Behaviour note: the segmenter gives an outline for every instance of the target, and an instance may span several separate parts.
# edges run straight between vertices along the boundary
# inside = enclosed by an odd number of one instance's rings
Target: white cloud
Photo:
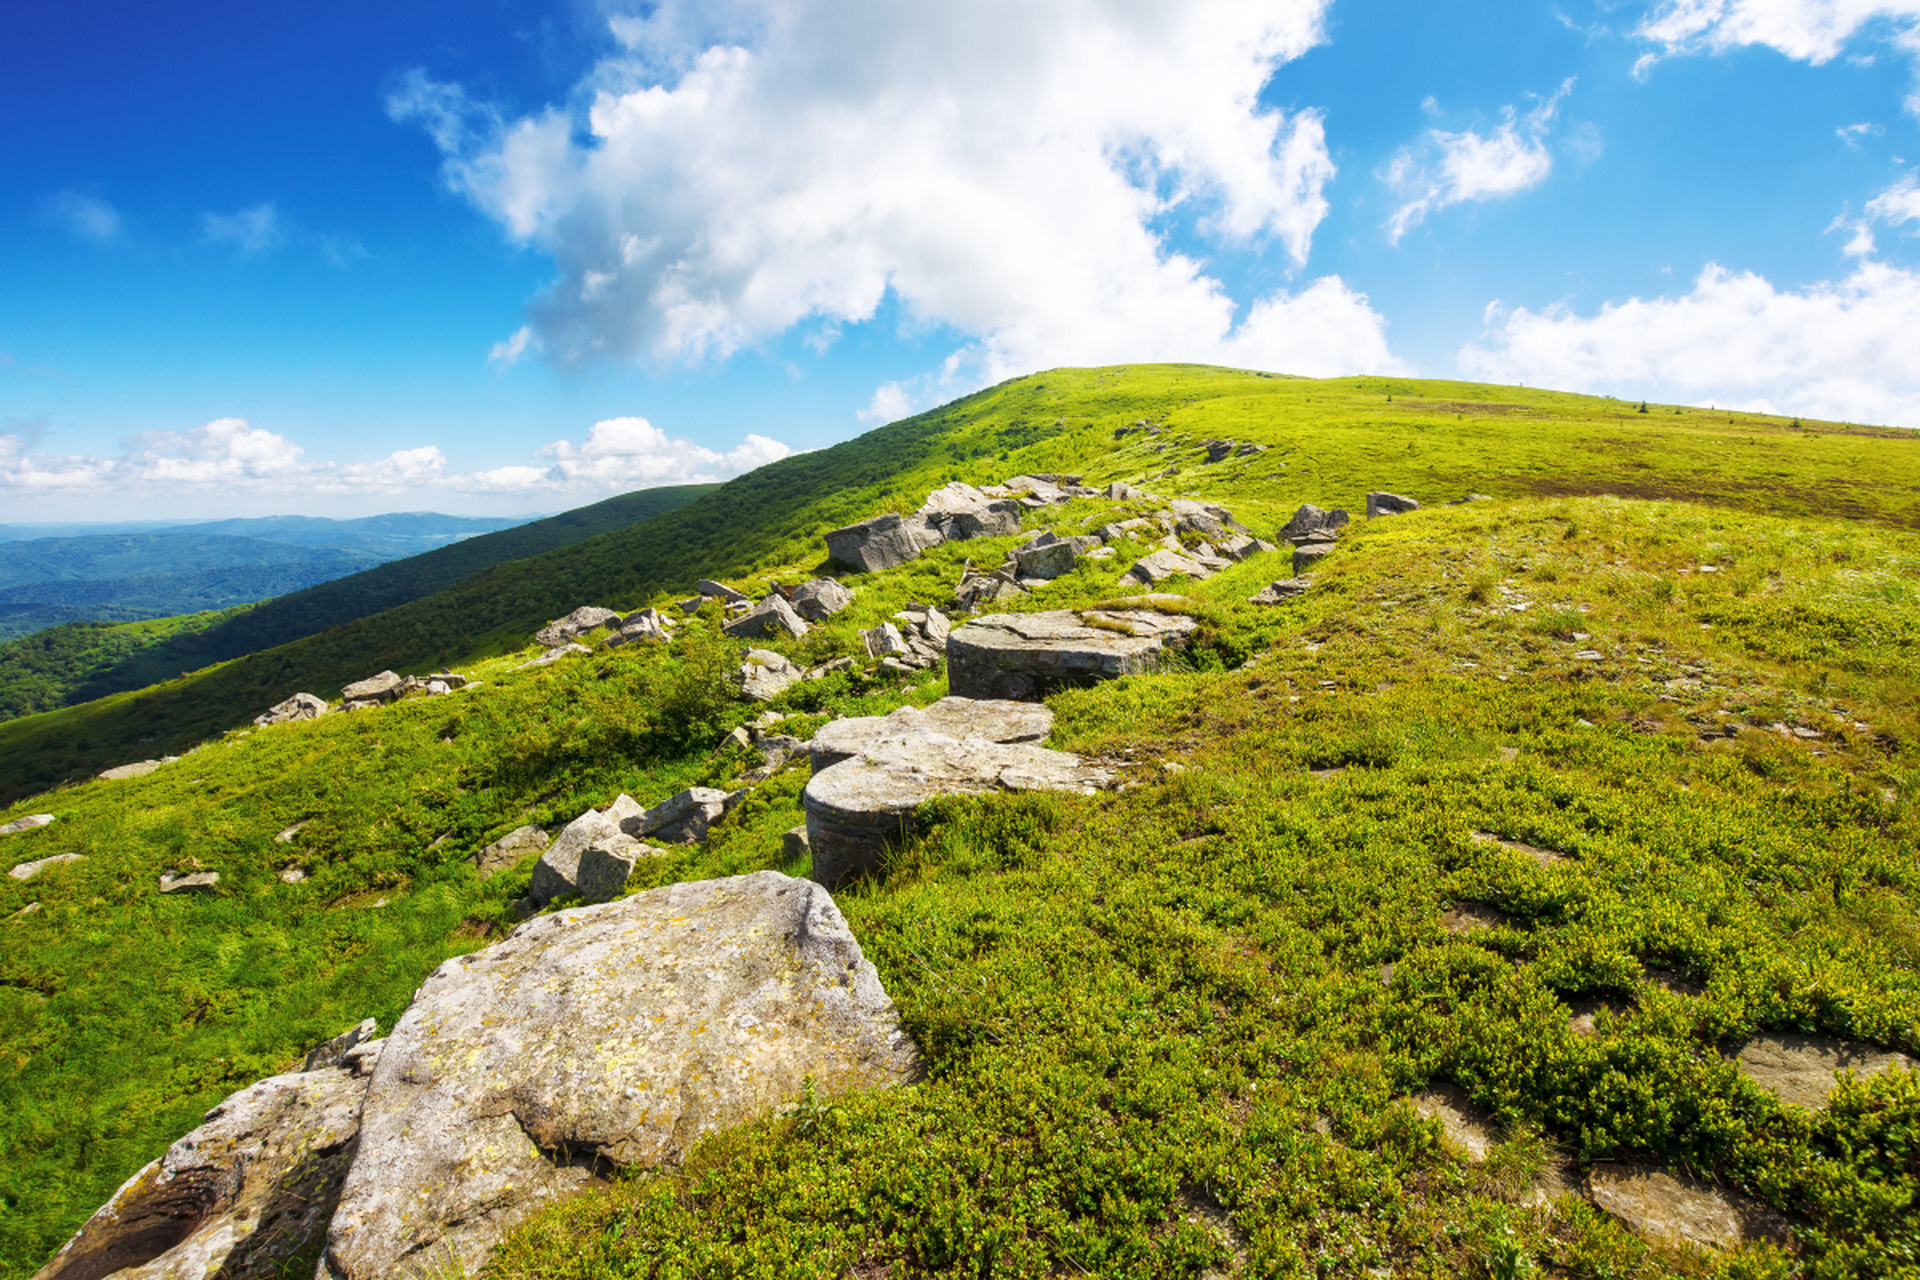
[[[372,464],[352,464],[339,468],[337,474],[317,481],[314,487],[322,492],[337,493],[394,492],[430,487],[439,481],[448,467],[448,460],[438,447],[432,445],[397,451]]]
[[[1395,243],[1432,213],[1458,203],[1508,197],[1540,186],[1551,174],[1554,162],[1547,136],[1574,82],[1570,78],[1549,98],[1542,99],[1522,118],[1514,105],[1503,108],[1501,125],[1489,136],[1470,130],[1455,132],[1431,128],[1419,142],[1398,151],[1380,176],[1401,201],[1386,225],[1390,240]],[[1598,144],[1589,133],[1582,136],[1582,148],[1593,148]]]
[[[41,214],[46,220],[83,239],[105,242],[117,239],[124,229],[124,220],[113,206],[97,197],[69,190],[53,193],[41,202]]]
[[[606,358],[662,363],[716,361],[806,322],[827,342],[836,325],[868,321],[891,290],[914,325],[957,331],[969,382],[1059,363],[1216,358],[1243,341],[1234,324],[1238,304],[1209,272],[1197,246],[1274,247],[1294,269],[1304,267],[1334,173],[1319,112],[1268,110],[1257,97],[1276,68],[1320,42],[1327,0],[1199,0],[1177,5],[1056,0],[728,0],[664,0],[645,15],[611,20],[623,48],[583,83],[578,113],[557,107],[510,120],[451,86],[412,76],[389,102],[394,117],[420,121],[446,153],[445,178],[515,238],[554,255],[559,275],[530,308],[529,333],[558,364]],[[1384,347],[1377,316],[1342,372]],[[1169,246],[1168,225],[1191,230],[1186,253]],[[1293,352],[1257,347],[1277,367],[1294,368]]]
[[[271,201],[263,203],[225,215],[208,213],[202,215],[203,238],[209,242],[230,245],[240,257],[254,256],[278,245],[284,236],[277,211]]]
[[[488,360],[500,373],[519,362],[530,349],[537,349],[539,344],[529,327],[523,326],[508,338],[497,343],[490,349]]]
[[[1791,58],[1819,65],[1834,59],[1859,32],[1879,29],[1894,47],[1910,57],[1920,58],[1920,0],[1666,0],[1649,14],[1634,33],[1661,46],[1660,52],[1646,54],[1634,68],[1640,76],[1662,56],[1697,53],[1721,53],[1741,46],[1768,46]],[[1906,101],[1907,110],[1920,115],[1919,88]]]
[[[1838,127],[1835,132],[1848,147],[1858,149],[1864,138],[1882,136],[1885,131],[1884,126],[1870,122],[1861,122]]]
[[[1920,222],[1920,179],[1909,173],[1902,180],[1878,195],[1866,204],[1866,214],[1870,220],[1896,226],[1911,221]]]
[[[1920,426],[1920,365],[1913,360],[1913,334],[1920,331],[1920,274],[1867,259],[1843,280],[1783,292],[1758,275],[1709,266],[1686,295],[1608,304],[1589,317],[1558,306],[1540,311],[1489,307],[1487,333],[1459,353],[1462,367],[1469,376],[1674,402],[1706,403],[1851,421]]]
[[[554,461],[543,472],[532,468],[506,468],[480,474],[479,487],[494,490],[516,482],[525,490],[617,491],[668,484],[716,482],[790,455],[788,445],[751,433],[735,448],[722,454],[682,438],[672,438],[642,417],[624,417],[595,422],[585,441],[578,445],[562,438],[539,451]]]

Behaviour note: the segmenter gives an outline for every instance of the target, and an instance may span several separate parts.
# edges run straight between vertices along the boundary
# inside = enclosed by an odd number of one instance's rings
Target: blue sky
[[[8,521],[418,509],[503,513],[556,510],[637,486],[725,476],[1014,375],[1060,364],[1192,359],[1310,374],[1381,372],[1482,379],[1920,427],[1920,0],[1657,0],[1653,3],[1045,0],[666,0],[662,3],[141,4],[77,0],[11,9],[0,30],[0,508]]]

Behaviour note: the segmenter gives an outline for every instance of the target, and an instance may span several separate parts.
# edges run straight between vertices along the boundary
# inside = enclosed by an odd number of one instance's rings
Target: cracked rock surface
[[[534,919],[491,948],[447,961],[429,977],[384,1044],[363,1110],[360,1149],[341,1194],[320,1275],[357,1280],[478,1270],[493,1244],[540,1205],[583,1187],[598,1169],[677,1161],[700,1136],[774,1113],[798,1100],[810,1074],[821,1097],[899,1083],[918,1073],[918,1052],[831,897],[821,886],[768,871],[726,879],[669,886],[621,900]]]
[[[953,695],[977,699],[1036,700],[1053,689],[1155,670],[1166,644],[1184,644],[1198,626],[1193,617],[1143,610],[1063,611],[986,615],[952,631],[947,642],[949,685]]]

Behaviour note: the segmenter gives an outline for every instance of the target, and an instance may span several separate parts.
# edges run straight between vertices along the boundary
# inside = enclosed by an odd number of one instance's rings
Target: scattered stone
[[[99,779],[112,781],[127,780],[149,775],[164,765],[176,762],[178,757],[168,756],[160,759],[141,761],[107,769],[97,775]]]
[[[304,868],[297,865],[289,865],[280,871],[277,878],[283,883],[291,885],[303,883],[308,879],[308,874]]]
[[[924,708],[904,706],[884,717],[854,717],[834,721],[822,727],[808,746],[814,774],[859,754],[880,737],[920,728],[954,739],[976,739],[990,742],[1036,744],[1044,741],[1053,729],[1054,712],[1043,704],[1003,700],[987,700],[948,696]]]
[[[1276,605],[1285,603],[1305,593],[1311,585],[1311,578],[1295,577],[1276,581],[1249,598],[1249,603],[1260,605]]]
[[[1001,601],[1019,598],[1027,593],[1015,582],[1012,573],[969,574],[956,590],[952,603],[956,611],[966,613]]]
[[[898,628],[892,622],[886,622],[877,627],[860,633],[868,656],[876,658],[905,653],[907,649],[906,643]]]
[[[1216,544],[1216,550],[1221,558],[1237,563],[1245,560],[1257,553],[1270,552],[1277,550],[1276,546],[1263,540],[1244,535],[1228,532]]]
[[[1003,488],[1014,495],[1023,493],[1043,505],[1065,502],[1069,496],[1059,485],[1045,478],[1031,475],[1021,475],[1010,478],[1003,483]],[[1073,482],[1077,484],[1079,477],[1073,477]]]
[[[758,638],[781,635],[797,638],[805,635],[810,629],[809,625],[782,596],[776,593],[769,596],[741,617],[724,624],[723,629],[727,634],[739,638]]]
[[[696,583],[696,591],[703,597],[715,598],[727,603],[752,603],[751,597],[722,583],[712,580],[702,579]]]
[[[1080,554],[1071,541],[1064,540],[1022,548],[1015,553],[1017,576],[1022,579],[1052,580],[1071,572]]]
[[[622,832],[595,840],[581,854],[576,873],[577,890],[582,901],[590,903],[603,902],[616,898],[623,892],[635,865],[642,858],[662,856],[666,853]]]
[[[254,719],[253,724],[262,727],[317,718],[328,713],[328,704],[325,700],[306,692],[298,692]]]
[[[1279,531],[1278,536],[1282,541],[1298,542],[1319,536],[1333,537],[1351,521],[1348,513],[1342,509],[1326,510],[1312,504],[1302,505]]]
[[[310,819],[298,822],[279,832],[274,838],[276,843],[291,844],[304,828],[309,825]]]
[[[32,915],[39,913],[42,909],[41,903],[35,901],[29,903],[11,916],[9,922],[16,922]]]
[[[1847,1071],[1863,1078],[1893,1067],[1912,1069],[1917,1064],[1905,1054],[1856,1043],[1790,1033],[1766,1033],[1743,1045],[1735,1060],[1741,1073],[1785,1102],[1815,1110],[1825,1109],[1840,1072]]]
[[[824,538],[830,557],[864,572],[874,572],[897,567],[919,556],[924,550],[938,542],[938,535],[921,519],[906,520],[896,513],[887,513],[828,533]]]
[[[1216,464],[1225,460],[1234,453],[1236,446],[1235,442],[1217,439],[1213,439],[1203,442],[1207,452],[1207,461],[1211,464]]]
[[[640,837],[651,837],[664,844],[693,844],[704,839],[711,824],[719,819],[729,806],[729,794],[712,788],[694,787],[682,791],[656,807],[646,811],[644,817],[629,827],[630,834]]]
[[[1450,1083],[1438,1083],[1416,1096],[1413,1101],[1414,1109],[1423,1116],[1439,1121],[1449,1144],[1474,1163],[1482,1163],[1498,1140],[1491,1116],[1477,1108],[1459,1087]]]
[[[934,796],[1012,791],[1053,790],[1087,793],[1112,783],[1112,774],[1071,754],[1022,743],[1001,744],[974,739],[958,740],[922,727],[880,735],[857,755],[814,774],[803,795],[815,880],[830,887],[878,867],[888,843],[909,834],[917,807]]]
[[[34,814],[24,816],[0,826],[0,834],[12,834],[34,829],[48,825],[57,820],[54,814]]]
[[[1491,844],[1525,855],[1543,866],[1554,866],[1567,861],[1565,854],[1519,841],[1507,839],[1486,831],[1473,831],[1472,838],[1477,842]]]
[[[585,646],[575,643],[571,643],[555,648],[536,658],[515,667],[516,671],[549,665],[571,654],[587,654],[592,651]]]
[[[1010,535],[1019,531],[1023,514],[1023,505],[1003,495],[996,497],[961,482],[954,482],[931,493],[916,516],[937,540],[955,541]]]
[[[356,702],[382,704],[392,701],[400,695],[403,679],[392,670],[386,670],[372,677],[346,685],[341,692],[343,702],[351,703]]]
[[[1727,1250],[1770,1234],[1763,1214],[1711,1185],[1646,1166],[1630,1164],[1596,1164],[1589,1172],[1586,1191],[1594,1203],[1642,1236],[1666,1246]]]
[[[620,618],[616,611],[595,606],[581,606],[563,618],[550,623],[535,634],[536,643],[549,648],[559,648],[594,630],[619,622]]]
[[[1105,492],[1105,497],[1113,501],[1129,501],[1139,496],[1139,492],[1124,482],[1115,481],[1109,484]]]
[[[1406,513],[1418,510],[1420,505],[1416,500],[1387,492],[1380,491],[1368,493],[1366,497],[1366,511],[1368,519]]]
[[[386,1043],[366,1094],[359,1149],[332,1220],[327,1253],[334,1280],[382,1280],[421,1265],[478,1273],[492,1245],[541,1205],[586,1187],[597,1167],[652,1166],[681,1158],[701,1136],[771,1114],[799,1098],[809,1077],[822,1099],[910,1080],[919,1073],[919,1054],[829,894],[809,882],[763,872],[724,880],[676,885],[535,920],[485,951],[447,961],[428,979]]]
[[[159,878],[159,891],[163,894],[205,894],[214,892],[220,879],[219,872],[202,871],[178,875],[162,874]]]
[[[578,894],[578,868],[581,855],[593,843],[621,834],[620,819],[606,812],[591,808],[568,824],[542,855],[534,868],[526,899],[535,911],[558,898]]]
[[[1211,576],[1211,571],[1196,559],[1180,552],[1169,550],[1159,550],[1139,559],[1123,577],[1123,581],[1130,581],[1143,585],[1153,586],[1179,576],[1201,579]]]
[[[314,1048],[306,1055],[301,1068],[302,1073],[343,1066],[349,1052],[363,1042],[372,1041],[377,1033],[377,1020],[368,1018],[352,1028]]]
[[[810,847],[807,827],[804,823],[783,833],[782,840],[782,854],[783,860],[790,862],[805,856],[810,856]]]
[[[748,649],[741,670],[742,693],[749,701],[768,701],[804,677],[802,669],[785,656],[774,651],[759,649]]]
[[[236,1093],[205,1114],[204,1122],[129,1179],[36,1276],[34,1280],[90,1280],[111,1275],[124,1280],[170,1280],[213,1275],[252,1278],[276,1277],[311,1259],[324,1236],[354,1151],[367,1081],[342,1068],[333,1067],[270,1077]]]
[[[1327,541],[1311,541],[1296,544],[1292,556],[1292,565],[1293,575],[1297,578],[1312,568],[1321,560],[1332,552],[1335,544]]]
[[[474,854],[475,867],[480,878],[485,879],[518,863],[528,856],[545,852],[550,842],[549,834],[538,826],[522,825]]]
[[[812,622],[822,622],[845,609],[853,598],[853,592],[833,579],[816,579],[801,584],[793,589],[788,598],[793,610],[802,618]]]
[[[1590,649],[1584,649],[1575,652],[1573,656],[1576,660],[1587,661],[1599,661],[1603,659],[1603,655],[1598,651]]]
[[[15,865],[8,873],[11,878],[22,881],[34,879],[45,869],[54,866],[87,860],[84,855],[73,853],[62,853],[36,860]]]
[[[949,689],[956,697],[1034,701],[1054,689],[1156,670],[1166,644],[1184,644],[1199,626],[1191,616],[1153,611],[1150,607],[1139,610],[1053,611],[1029,614],[994,614],[979,618],[953,631],[947,645]]]

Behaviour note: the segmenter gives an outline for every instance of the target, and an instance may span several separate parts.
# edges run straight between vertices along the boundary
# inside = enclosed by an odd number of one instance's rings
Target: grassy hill
[[[123,630],[71,627],[0,647],[0,718],[79,703],[146,687],[192,670],[303,638],[431,594],[496,565],[545,553],[608,531],[629,527],[698,498],[714,486],[689,484],[635,491],[538,521],[481,535],[282,595],[196,622]],[[397,538],[416,518],[358,521]],[[288,521],[299,536],[312,521]],[[122,584],[84,583],[73,586],[112,588]]]
[[[470,855],[523,821],[554,826],[624,790],[649,804],[692,782],[729,785],[750,761],[710,749],[750,714],[719,681],[733,647],[696,622],[682,638],[514,672],[531,629],[580,602],[632,607],[685,593],[699,575],[758,582],[812,571],[826,527],[917,501],[938,482],[1062,470],[1220,501],[1268,536],[1300,501],[1356,508],[1371,488],[1412,494],[1427,510],[1355,526],[1295,605],[1262,610],[1244,598],[1287,568],[1269,555],[1188,588],[1208,637],[1187,668],[1056,696],[1055,745],[1126,763],[1137,787],[1098,797],[991,797],[951,804],[874,879],[835,895],[928,1059],[926,1082],[722,1134],[677,1169],[622,1178],[542,1215],[501,1249],[500,1276],[1136,1276],[1267,1275],[1908,1276],[1920,1255],[1920,1082],[1897,1070],[1842,1088],[1824,1113],[1789,1108],[1736,1073],[1725,1055],[1759,1030],[1812,1032],[1920,1053],[1920,452],[1910,435],[1463,384],[1296,380],[1198,367],[1051,371],[742,478],[647,524],[488,573],[443,595],[162,688],[0,727],[0,746],[149,731],[191,707],[207,744],[142,780],[61,787],[0,813],[56,812],[57,824],[0,840],[6,863],[73,850],[89,859],[0,886],[0,1278],[25,1277],[119,1183],[224,1096],[369,1014],[389,1025],[437,962],[498,936],[528,869],[477,880]],[[1537,1175],[1639,1160],[1719,1182],[1782,1215],[1784,1237],[1723,1258],[1654,1249],[1577,1196],[1531,1202]],[[311,686],[442,651],[483,687],[372,712],[219,737],[279,677]],[[702,845],[649,864],[632,889],[764,868],[806,873],[782,856],[805,766],[760,785]],[[853,577],[854,607],[789,649],[813,661],[910,600],[943,600],[967,559],[994,560],[1009,540],[944,546],[894,572]],[[939,670],[910,683],[843,675],[787,694],[793,731],[942,694]],[[1500,1122],[1487,1160],[1464,1161],[1408,1100],[1445,1082]],[[1029,607],[1079,606],[1112,593],[1127,558],[1077,569]],[[152,892],[160,871],[218,869],[219,894],[182,902]],[[1066,531],[1110,518],[1112,503],[1082,499],[1035,518]],[[1209,465],[1203,443],[1216,436],[1267,448]]]

